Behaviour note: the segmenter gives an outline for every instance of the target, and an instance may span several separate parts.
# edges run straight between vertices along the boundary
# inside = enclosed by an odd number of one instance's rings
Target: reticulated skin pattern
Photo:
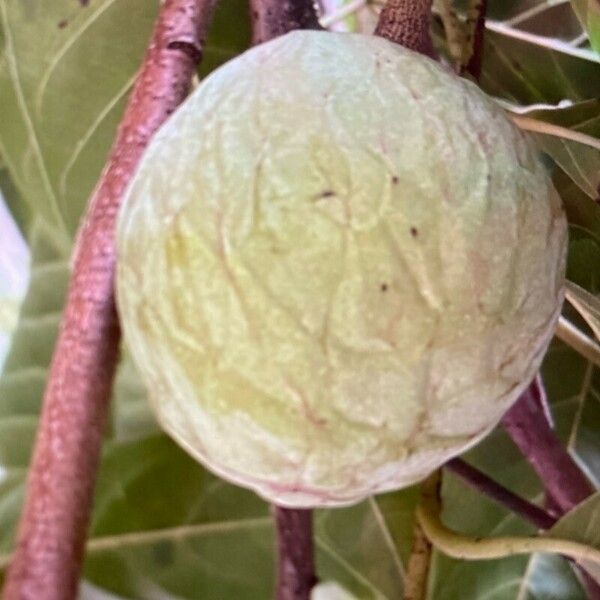
[[[348,505],[374,493],[409,486],[484,437],[533,378],[551,338],[563,300],[567,221],[534,145],[478,87],[451,74],[435,62],[378,37],[299,30],[250,50],[209,75],[157,134],[144,157],[123,205],[118,228],[117,300],[126,341],[149,392],[152,406],[163,428],[192,455],[214,472],[284,506]]]

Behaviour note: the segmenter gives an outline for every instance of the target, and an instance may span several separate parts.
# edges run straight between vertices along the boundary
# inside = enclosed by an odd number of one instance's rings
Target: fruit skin
[[[129,189],[119,220],[117,294],[124,334],[162,426],[184,449],[216,473],[286,507],[352,504],[371,494],[410,485],[484,437],[532,379],[548,346],[562,302],[566,246],[566,223],[560,203],[533,145],[480,90],[428,59],[374,36],[297,31],[246,52],[209,76],[156,135]]]

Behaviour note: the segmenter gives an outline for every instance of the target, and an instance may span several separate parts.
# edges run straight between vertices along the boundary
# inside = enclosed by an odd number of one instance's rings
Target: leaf
[[[596,338],[600,339],[600,298],[588,292],[579,286],[571,282],[567,282],[567,290],[566,294],[567,298],[584,318],[595,334]]]
[[[600,491],[577,506],[559,520],[546,534],[550,537],[560,537],[588,544],[593,547],[600,548]],[[587,571],[600,583],[600,566],[594,563],[583,563]]]
[[[268,598],[273,588],[274,558],[274,535],[267,505],[251,492],[228,484],[205,471],[164,435],[156,435],[137,442],[108,444],[98,486],[94,523],[87,553],[86,575],[96,586],[122,596],[141,598],[160,593],[183,598],[207,597],[208,591],[213,598]],[[397,544],[386,524],[387,520],[402,516],[408,525],[414,507],[415,493],[405,493],[387,495],[381,505],[372,500],[346,509],[318,511],[315,520],[317,559],[321,578],[337,582],[360,598],[398,598],[402,592],[402,575],[397,566]]]
[[[599,0],[571,0],[574,10],[583,26],[586,30],[593,49],[600,53],[600,4]]]
[[[483,89],[490,94],[524,105],[537,103],[556,104],[566,98],[576,102],[600,96],[600,56],[590,51],[580,49],[563,42],[528,33],[493,21],[488,21],[487,26],[483,68],[481,83]]]
[[[555,136],[539,134],[535,136],[543,150],[548,153],[555,162],[578,186],[588,196],[596,202],[600,196],[600,153],[597,148],[592,148],[582,144]],[[600,140],[600,99],[593,99],[562,108],[534,110],[524,113],[530,118],[567,128],[575,132],[584,134]]]
[[[580,23],[567,0],[543,0],[534,2],[518,2],[517,11],[513,10],[499,17],[493,9],[494,4],[497,6],[505,3],[496,1],[491,8],[489,16],[493,19],[502,18],[507,25],[541,36],[569,41],[578,38],[582,32]]]
[[[435,551],[430,576],[429,599],[460,600],[465,597],[471,600],[511,600],[556,598],[584,599],[585,595],[571,569],[562,558],[541,556],[515,557],[494,561],[474,562],[453,560]],[[600,424],[600,372],[563,344],[556,341],[552,344],[543,366],[543,375],[558,434],[572,453],[596,481],[600,481],[600,441],[596,433]],[[530,526],[470,488],[453,475],[445,474],[442,495],[444,510],[444,521],[451,527],[469,534],[480,536],[527,534],[534,532]],[[539,480],[502,429],[498,427],[491,435],[465,455],[465,459],[516,493],[536,503],[542,502],[543,492]]]
[[[68,0],[45,2],[41,0],[0,0],[0,27],[4,41],[3,60],[0,64],[0,152],[9,169],[16,188],[32,211],[58,231],[67,243],[71,241],[87,199],[101,171],[135,75],[138,69],[156,13],[157,3],[144,0],[93,0],[88,3],[79,3]],[[231,0],[220,4],[205,50],[203,72],[207,72],[245,48],[248,42],[248,8],[243,0]]]
[[[23,484],[37,423],[37,419],[46,372],[58,326],[68,274],[68,267],[62,249],[44,225],[37,222],[32,231],[31,242],[32,266],[28,292],[22,305],[21,312],[10,350],[0,380],[0,552],[7,552],[11,546],[16,521],[22,500]]]

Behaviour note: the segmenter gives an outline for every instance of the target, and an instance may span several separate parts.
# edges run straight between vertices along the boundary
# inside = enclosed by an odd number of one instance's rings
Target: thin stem
[[[455,458],[446,463],[445,468],[459,477],[470,486],[535,526],[540,529],[548,529],[556,523],[557,519],[539,507],[520,497],[504,487],[488,476],[459,458]]]
[[[253,44],[260,44],[296,29],[321,29],[313,0],[250,0],[250,5],[252,21]]]
[[[315,574],[312,523],[312,510],[300,509],[288,509],[275,506],[273,510],[276,525],[278,554],[279,558],[276,596],[277,600],[309,600],[311,590],[317,582]]]
[[[431,36],[432,0],[388,0],[381,11],[376,29],[375,34],[420,53],[435,58],[436,56]]]
[[[75,251],[74,269],[69,288],[66,307],[48,379],[13,561],[8,571],[3,597],[13,599],[62,600],[76,596],[106,415],[117,361],[120,332],[114,304],[113,283],[115,256],[113,240],[116,214],[122,197],[145,147],[154,132],[185,97],[197,64],[215,0],[168,0],[162,4],[156,26],[109,159],[91,199]]]
[[[502,421],[504,428],[538,475],[546,491],[562,512],[566,513],[593,493],[593,487],[550,426],[541,408],[540,398],[544,395],[541,379],[538,375],[504,417]]]
[[[600,550],[589,545],[570,540],[550,537],[531,537],[507,536],[488,538],[475,537],[463,534],[449,528],[441,521],[441,514],[442,506],[439,495],[439,474],[425,482],[422,487],[421,501],[417,508],[417,518],[428,538],[434,546],[449,556],[460,559],[483,560],[502,558],[515,555],[537,553],[550,553],[563,555],[572,558],[578,562],[589,562],[600,566]]]
[[[404,592],[404,600],[425,600],[427,596],[427,581],[431,562],[432,546],[425,534],[419,522],[416,520],[413,530],[413,539],[411,552],[408,563],[405,581]]]
[[[464,73],[469,73],[478,82],[481,75],[483,59],[484,46],[485,24],[487,5],[487,0],[471,0],[467,14],[467,26],[469,33],[469,54],[466,63],[461,70]]]

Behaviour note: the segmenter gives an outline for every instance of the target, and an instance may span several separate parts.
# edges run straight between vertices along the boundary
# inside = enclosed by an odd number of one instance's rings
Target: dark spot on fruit
[[[83,7],[85,7],[89,4],[89,0],[79,0],[79,4]]]
[[[417,228],[413,226],[413,227],[410,228],[410,232],[413,237],[417,237],[419,233]]]
[[[63,29],[64,28],[68,25],[68,20],[66,19],[62,19],[64,20],[59,21],[57,25],[59,29]]]
[[[326,189],[328,190],[323,190],[318,197],[321,198],[327,198],[335,196],[335,192],[332,190]]]
[[[399,182],[399,177],[395,175],[393,175],[391,180],[394,185],[398,184]]]
[[[381,284],[380,288],[381,292],[386,292],[388,289],[388,284],[384,282],[384,283]]]

